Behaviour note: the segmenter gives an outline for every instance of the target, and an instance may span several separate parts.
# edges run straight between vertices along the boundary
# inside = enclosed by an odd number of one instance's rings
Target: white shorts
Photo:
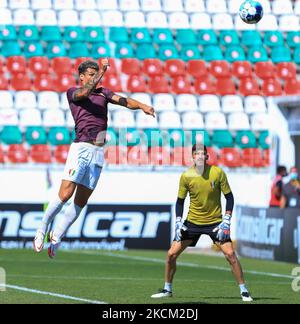
[[[78,143],[72,143],[68,155],[63,176],[63,180],[67,180],[75,183],[80,184],[92,190],[96,188],[98,181],[100,177],[104,162],[104,152],[103,148],[87,143],[82,142]]]

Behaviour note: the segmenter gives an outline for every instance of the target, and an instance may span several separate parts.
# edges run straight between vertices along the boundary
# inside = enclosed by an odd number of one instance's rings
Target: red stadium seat
[[[150,78],[148,86],[151,93],[169,93],[170,91],[170,89],[169,82],[167,78],[163,76],[155,76],[151,78]]]
[[[5,161],[5,154],[3,149],[1,145],[0,146],[0,162],[2,165]]]
[[[186,75],[185,62],[181,60],[177,59],[170,59],[165,62],[165,73],[172,77],[181,76],[182,76]]]
[[[21,56],[10,56],[12,57],[8,57],[6,63],[7,70],[11,73],[24,73],[26,72],[27,64],[25,57]]]
[[[247,148],[242,150],[242,157],[243,165],[247,167],[251,167],[258,168],[266,166],[264,165],[266,164],[261,150],[257,148]]]
[[[208,73],[205,61],[201,60],[192,60],[187,62],[187,73],[194,77],[195,78],[200,78],[208,75],[206,74]]]
[[[220,163],[225,166],[228,167],[232,168],[241,167],[242,165],[242,163],[241,154],[239,150],[235,148],[223,148],[220,152]]]
[[[256,79],[252,78],[242,78],[244,79],[240,79],[239,90],[240,93],[245,96],[256,95],[260,95],[260,90],[259,85]]]
[[[67,159],[70,147],[69,145],[59,145],[55,147],[54,155],[55,161],[56,162],[61,164],[65,164],[65,163]]]
[[[232,77],[220,77],[222,78],[217,78],[216,85],[216,92],[217,94],[222,96],[227,95],[235,95],[236,93],[236,89],[234,81],[230,78]]]
[[[171,152],[169,148],[163,147],[151,147],[148,152],[149,162],[150,165],[158,166],[163,165],[171,165],[172,161],[171,156]]]
[[[21,144],[11,144],[13,145],[9,145],[7,152],[7,157],[9,162],[14,163],[27,163],[28,161],[28,153],[24,146]]]
[[[90,59],[91,58],[83,57],[78,57],[80,58],[76,58],[74,62],[74,66],[73,67],[72,72],[78,74],[78,69],[79,65],[85,61]]]
[[[18,74],[13,74],[11,78],[11,88],[16,91],[32,90],[32,82],[28,74],[20,73],[16,73]]]
[[[103,80],[103,87],[109,88],[110,89],[115,92],[123,92],[123,89],[120,77],[117,75],[112,74],[108,74],[107,76],[106,74]]]
[[[271,165],[271,150],[269,149],[265,149],[267,150],[264,150],[263,154],[265,167],[270,167]]]
[[[66,57],[56,57],[52,59],[52,68],[56,74],[71,74],[72,72],[72,62],[70,58]]]
[[[117,165],[121,164],[122,165],[126,165],[128,160],[127,159],[127,147],[121,146],[106,146],[104,151],[105,159],[106,163],[108,164]]]
[[[37,75],[34,80],[34,89],[37,91],[55,91],[54,81],[52,77],[50,75],[46,74],[40,74],[42,75]]]
[[[4,69],[4,63],[2,59],[0,57],[0,72],[2,73]]]
[[[207,150],[208,155],[208,159],[207,163],[210,165],[217,165],[215,166],[219,165],[219,158],[218,154],[212,147],[208,147]]]
[[[163,62],[158,59],[145,59],[143,62],[142,70],[144,74],[148,75],[150,77],[163,75]]]
[[[230,75],[230,66],[228,62],[223,60],[221,61],[212,61],[210,64],[210,73],[214,76],[218,78],[221,77],[229,77]]]
[[[139,75],[133,75],[131,76],[130,76],[127,82],[127,91],[132,93],[139,92],[147,92],[147,85],[145,80],[143,76]]]
[[[252,70],[252,66],[250,62],[248,61],[237,61],[232,64],[232,74],[237,78],[245,78],[252,77],[253,73]]]
[[[149,161],[148,160],[148,147],[141,145],[136,145],[138,146],[128,147],[127,157],[129,166],[130,165],[148,165]]]
[[[36,163],[51,163],[52,157],[51,150],[49,145],[32,145],[30,151],[30,156],[33,162]]]
[[[126,58],[121,60],[121,69],[122,73],[124,73],[128,75],[140,75],[141,71],[140,61],[138,59],[134,58]]]
[[[205,77],[197,78],[195,81],[194,85],[195,93],[199,95],[210,94],[215,94],[216,89],[215,86],[214,82],[212,80],[209,76],[203,76]]]
[[[8,90],[9,87],[9,83],[5,76],[2,74],[0,74],[0,90]]]
[[[172,157],[172,165],[177,166],[191,166],[192,164],[192,148],[190,147],[174,147]]]
[[[265,62],[257,62],[254,69],[255,73],[259,78],[263,79],[274,78],[275,74],[275,67],[273,63],[269,61]]]
[[[33,57],[29,59],[29,67],[30,71],[36,75],[41,74],[46,74],[49,72],[50,62],[48,58],[43,56],[44,57]]]
[[[280,83],[277,79],[271,79],[271,78],[263,81],[262,87],[262,91],[263,95],[268,96],[281,96],[283,92],[282,87]]]
[[[186,77],[178,76],[179,77],[174,77],[171,81],[171,91],[176,94],[194,93],[190,80]]]
[[[73,75],[67,74],[63,74],[65,75],[58,75],[54,81],[55,89],[58,92],[66,92],[69,88],[74,87],[75,87],[77,83],[76,79]]]
[[[300,93],[300,81],[296,79],[287,79],[285,82],[284,87],[284,91],[286,95],[299,95]]]
[[[283,62],[278,64],[277,63],[276,70],[277,76],[284,80],[296,79],[296,67],[295,63],[291,62]]]

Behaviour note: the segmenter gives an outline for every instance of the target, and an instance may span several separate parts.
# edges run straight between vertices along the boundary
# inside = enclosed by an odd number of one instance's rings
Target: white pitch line
[[[119,254],[107,252],[101,254],[108,256],[120,258],[136,260],[140,261],[144,261],[158,263],[165,263],[165,260],[154,258],[141,257],[137,256],[132,256]],[[189,267],[206,269],[223,271],[230,272],[231,272],[231,269],[224,267],[207,265],[201,265],[193,263],[185,262],[177,262],[178,265]],[[295,277],[291,275],[287,275],[275,273],[263,272],[249,270],[245,270],[244,273],[248,273],[249,274],[280,278],[295,279]],[[97,253],[98,255],[101,253],[94,252],[96,253],[84,251],[83,253],[86,254],[96,255]]]
[[[75,297],[67,295],[54,293],[32,289],[29,289],[29,288],[12,285],[8,285],[0,284],[0,287],[4,288],[8,288],[21,291],[37,294],[50,296],[59,298],[72,300],[76,301],[83,302],[91,304],[106,304],[106,303],[102,301],[98,301],[80,298]]]

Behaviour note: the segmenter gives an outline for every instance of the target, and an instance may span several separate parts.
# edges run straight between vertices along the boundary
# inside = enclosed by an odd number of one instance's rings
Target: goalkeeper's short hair
[[[205,154],[207,154],[207,149],[206,145],[205,145],[201,143],[197,143],[193,145],[192,150],[192,154],[193,154],[198,151],[201,150],[199,151],[204,151]]]

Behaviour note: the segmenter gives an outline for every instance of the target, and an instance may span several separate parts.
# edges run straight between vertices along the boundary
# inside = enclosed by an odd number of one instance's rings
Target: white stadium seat
[[[46,9],[51,9],[52,7],[52,1],[50,0],[31,0],[31,7],[33,10]]]
[[[269,130],[271,125],[270,126],[270,122],[269,115],[265,113],[260,113],[256,114],[253,114],[251,117],[251,127],[253,131],[258,131]]]
[[[184,130],[203,129],[204,127],[204,122],[202,114],[198,112],[187,112],[182,115],[182,127]]]
[[[69,105],[67,97],[65,93],[62,93],[60,96],[60,108],[67,111],[68,109],[69,111]]]
[[[205,12],[205,8],[204,1],[202,0],[184,0],[185,12],[190,13],[198,13]]]
[[[151,12],[146,15],[146,24],[148,28],[168,28],[167,16],[166,15],[164,12]]]
[[[255,24],[248,24],[243,21],[242,20],[238,14],[237,14],[234,19],[234,21],[235,29],[238,31],[242,31],[253,30],[257,29],[255,27]]]
[[[14,11],[14,20],[13,18],[14,25],[20,26],[21,25],[34,25],[35,23],[34,14],[33,16],[33,11],[28,9],[19,9]]]
[[[30,5],[29,0],[9,0],[9,8],[12,9],[26,9],[30,8]]]
[[[150,95],[146,93],[134,93],[130,95],[131,98],[143,103],[149,106],[152,106],[152,99]]]
[[[0,126],[14,126],[18,125],[18,117],[17,110],[15,109],[0,109]]]
[[[5,8],[1,8],[0,11],[0,25],[12,25],[13,21],[12,19],[12,15],[10,10]]]
[[[76,10],[62,10],[58,12],[58,25],[61,26],[78,26],[79,24],[78,14]]]
[[[180,116],[177,112],[161,112],[159,116],[159,125],[160,129],[178,128],[182,128]]]
[[[66,127],[71,128],[73,128],[75,125],[74,119],[70,110],[66,112]]]
[[[155,111],[159,112],[164,111],[175,111],[175,105],[174,98],[172,95],[168,94],[157,94],[153,96],[153,104]]]
[[[260,22],[257,25],[257,29],[260,31],[273,31],[278,30],[278,25],[276,16],[271,14],[267,14],[269,15],[264,15]]]
[[[130,128],[134,128],[136,125],[133,113],[129,111],[121,109],[119,109],[113,113],[113,127],[118,128],[123,128],[125,127]]]
[[[216,130],[222,130],[227,129],[227,124],[226,119],[224,114],[220,112],[209,112],[211,113],[207,113],[205,117],[205,125],[207,129]]]
[[[100,26],[102,25],[102,21],[101,18],[100,13],[94,10],[85,10],[80,13],[80,25],[84,27],[88,27],[93,26],[95,27]]]
[[[139,11],[130,11],[124,14],[124,23],[125,27],[130,28],[132,28],[137,27],[142,28],[146,26],[145,19],[145,17],[143,13]]]
[[[176,97],[177,104],[176,102],[176,109],[178,112],[193,111],[197,111],[198,109],[198,105],[197,98],[195,95],[189,94],[181,94]]]
[[[236,95],[225,95],[227,96],[223,96],[221,100],[222,100],[222,109],[223,113],[244,112],[242,111],[244,111],[242,98],[240,96]]]
[[[46,127],[61,127],[65,126],[66,122],[65,120],[65,116],[63,111],[58,109],[47,109],[49,110],[45,110],[43,114],[43,126]]]
[[[38,101],[37,99],[38,104],[38,108],[44,110],[49,109],[54,109],[56,110],[60,108],[60,103],[59,96],[56,92],[48,91],[43,91],[38,93]]]
[[[149,128],[158,128],[158,123],[157,118],[153,118],[152,116],[147,115],[143,112],[142,111],[138,111],[136,117],[136,124],[137,128],[144,128],[142,129]]]
[[[160,0],[145,0],[141,1],[141,7],[142,11],[147,12],[161,11],[162,9]]]
[[[260,96],[249,96],[245,98],[245,111],[247,114],[260,113],[265,113],[267,109],[266,104],[264,97]]]
[[[191,14],[190,19],[190,23],[191,29],[212,29],[211,16],[206,13],[194,13],[196,14]]]
[[[116,0],[97,0],[97,6],[98,10],[102,11],[103,10],[118,10],[118,1]]]
[[[262,5],[264,14],[270,14],[272,12],[271,9],[270,0],[259,0],[259,1]]]
[[[239,9],[241,5],[241,0],[228,0],[228,13],[233,14],[231,15],[236,15],[239,11]]]
[[[9,91],[2,90],[4,91],[0,91],[0,95],[1,101],[0,106],[0,110],[3,109],[12,109],[14,106],[14,102],[12,93]]]
[[[31,91],[17,91],[15,94],[15,108],[18,109],[33,109],[37,108],[37,104],[36,97],[35,93]]]
[[[285,32],[292,31],[299,31],[300,27],[299,22],[299,17],[295,15],[284,15],[280,17],[279,18],[279,28],[280,30]]]
[[[223,30],[234,29],[234,27],[232,17],[230,14],[222,13],[224,14],[216,14],[212,17],[212,21],[213,29],[218,30]]]
[[[294,13],[293,8],[292,2],[289,0],[274,0],[273,3],[273,11],[272,9],[273,14],[278,15],[292,14]]]
[[[299,16],[300,14],[300,0],[296,0],[294,6],[294,14],[295,14]]]
[[[233,113],[229,114],[228,119],[228,128],[231,130],[248,130],[250,129],[250,125],[248,115],[242,112]]]
[[[190,28],[189,17],[186,13],[180,12],[177,12],[169,14],[169,28],[174,29],[188,29]]]
[[[74,1],[72,0],[53,0],[53,9],[58,10],[70,10],[74,9]],[[42,1],[44,0],[39,0]]]
[[[122,11],[140,11],[140,7],[139,2],[138,0],[119,0],[119,9]]]
[[[211,14],[218,13],[226,13],[227,11],[227,5],[225,0],[207,0],[206,5],[207,12]]]
[[[20,111],[20,117],[19,126],[23,127],[32,126],[41,126],[42,124],[42,119],[40,110],[36,109],[25,109]]]
[[[203,95],[199,97],[199,111],[202,113],[213,112],[217,111],[217,112],[221,111],[221,107],[219,97],[216,95],[211,95],[207,94],[209,95]]]
[[[183,7],[182,0],[162,0],[163,11],[167,12],[172,12],[183,11]]]
[[[57,26],[57,20],[56,13],[54,10],[48,9],[41,9],[36,12],[36,25],[39,26]]]
[[[123,16],[121,11],[113,10],[109,10],[101,13],[102,15],[103,26],[106,27],[123,27],[124,25]]]
[[[75,9],[78,10],[93,10],[97,8],[96,1],[94,0],[75,0]]]

